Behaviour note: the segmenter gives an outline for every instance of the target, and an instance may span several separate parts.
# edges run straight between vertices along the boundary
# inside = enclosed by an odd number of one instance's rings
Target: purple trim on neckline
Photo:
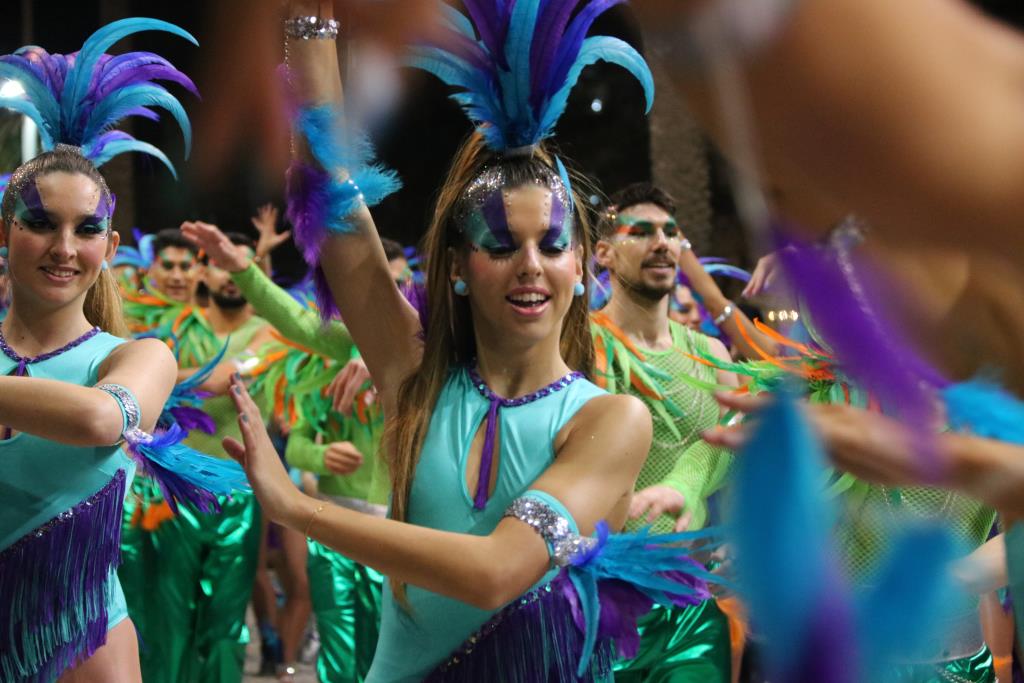
[[[490,403],[486,419],[486,429],[476,493],[474,497],[474,509],[484,510],[489,497],[489,487],[493,463],[499,408],[513,408],[537,401],[565,388],[576,381],[584,378],[584,374],[575,370],[548,385],[534,392],[517,398],[509,399],[501,397],[494,393],[480,376],[474,367],[468,365],[466,369],[469,377],[479,393]]]
[[[0,329],[0,350],[10,359],[18,364],[14,376],[24,376],[27,371],[27,366],[54,358],[80,345],[95,336],[101,331],[98,327],[93,327],[91,330],[60,348],[34,357],[21,357],[9,344]],[[11,438],[13,433],[11,427],[5,427],[3,433],[2,440],[7,440]]]

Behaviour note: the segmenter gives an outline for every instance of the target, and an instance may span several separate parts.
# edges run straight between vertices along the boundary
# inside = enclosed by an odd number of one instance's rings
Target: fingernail
[[[232,387],[233,392],[240,395],[241,393],[241,387],[237,385],[236,385]]]
[[[232,378],[237,381],[241,381],[241,377],[240,373],[236,372],[232,374]]]
[[[247,414],[242,414],[241,417],[242,422],[247,423],[249,422],[249,419]]]

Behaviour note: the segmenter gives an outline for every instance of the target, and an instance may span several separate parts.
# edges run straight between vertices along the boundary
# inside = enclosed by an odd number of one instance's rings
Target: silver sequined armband
[[[333,40],[337,38],[339,32],[340,24],[336,19],[322,19],[316,16],[298,16],[285,20],[284,27],[286,37],[301,40]]]
[[[504,517],[513,517],[531,526],[547,543],[552,562],[555,566],[564,567],[570,565],[574,557],[596,545],[596,539],[581,536],[574,531],[571,522],[551,507],[536,497],[525,496],[515,499],[504,514]]]
[[[121,410],[123,419],[122,435],[130,442],[141,436],[148,436],[138,428],[141,421],[141,411],[137,400],[132,392],[128,388],[118,384],[110,383],[96,385],[95,388],[105,392],[113,397],[117,402]]]

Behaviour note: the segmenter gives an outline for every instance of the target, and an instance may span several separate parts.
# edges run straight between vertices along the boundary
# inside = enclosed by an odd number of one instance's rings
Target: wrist
[[[310,520],[316,513],[316,508],[324,503],[307,495],[296,488],[283,506],[280,523],[285,526],[296,531],[304,532]]]

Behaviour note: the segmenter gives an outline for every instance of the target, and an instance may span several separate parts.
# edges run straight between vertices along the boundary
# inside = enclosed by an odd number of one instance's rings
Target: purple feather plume
[[[877,398],[886,412],[895,416],[925,434],[931,431],[934,419],[935,391],[949,385],[940,373],[917,353],[883,306],[884,277],[874,271],[866,278],[867,266],[848,252],[840,254],[783,238],[786,248],[779,250],[780,257],[795,289],[800,292],[809,311],[812,323],[840,360],[843,373]],[[926,468],[923,474],[935,476],[937,463],[931,450],[926,448],[921,450]]]
[[[216,424],[213,418],[204,411],[198,408],[187,406],[178,406],[170,409],[169,411],[173,416],[177,424],[183,429],[187,431],[199,430],[207,434],[212,435],[216,433]]]
[[[142,433],[136,438],[130,438],[128,452],[138,465],[141,471],[157,480],[163,496],[173,511],[177,512],[178,503],[186,502],[202,512],[220,511],[219,495],[229,495],[234,491],[250,490],[244,472],[238,464],[233,461],[217,458],[195,451],[182,443],[188,434],[177,425],[172,425],[167,431],[151,436]]]

